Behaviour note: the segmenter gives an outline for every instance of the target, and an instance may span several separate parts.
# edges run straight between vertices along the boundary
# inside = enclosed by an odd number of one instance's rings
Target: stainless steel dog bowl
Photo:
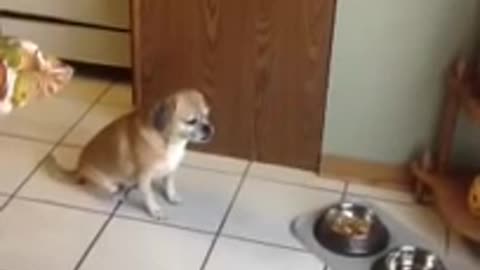
[[[373,265],[372,270],[446,270],[443,264],[437,255],[427,250],[420,248],[412,246],[401,246],[391,251],[384,257],[380,259]]]
[[[345,202],[338,204],[326,209],[316,222],[314,229],[314,233],[319,243],[326,248],[331,251],[338,254],[350,256],[367,256],[376,254],[386,249],[390,239],[390,235],[386,227],[374,212],[374,211],[367,207],[359,204]]]

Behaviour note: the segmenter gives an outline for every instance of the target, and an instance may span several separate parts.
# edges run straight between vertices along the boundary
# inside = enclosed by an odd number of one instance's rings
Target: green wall
[[[338,0],[338,6],[330,73],[330,82],[326,118],[324,148],[325,153],[373,161],[396,164],[406,162],[418,148],[431,143],[436,128],[443,91],[444,72],[446,67],[459,50],[471,47],[476,39],[476,24],[478,4],[475,0]],[[469,132],[460,132],[459,140],[466,140],[461,137]]]

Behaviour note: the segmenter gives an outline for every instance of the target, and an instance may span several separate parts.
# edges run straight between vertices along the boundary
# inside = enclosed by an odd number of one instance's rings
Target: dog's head
[[[186,89],[178,92],[168,97],[156,105],[153,110],[152,115],[153,126],[159,131],[171,138],[176,139],[184,139],[191,142],[198,143],[205,143],[211,140],[214,133],[214,128],[209,119],[209,115],[210,109],[203,95],[198,90],[192,89]]]

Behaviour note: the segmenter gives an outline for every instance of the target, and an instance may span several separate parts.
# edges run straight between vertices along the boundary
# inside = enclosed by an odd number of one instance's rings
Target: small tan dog
[[[112,194],[122,191],[123,187],[136,186],[143,195],[146,209],[153,218],[165,218],[166,216],[162,208],[156,201],[152,187],[152,180],[162,180],[164,194],[169,203],[176,204],[182,201],[177,192],[175,186],[174,174],[182,159],[188,142],[205,143],[213,136],[214,129],[208,118],[209,114],[209,108],[203,96],[199,91],[192,89],[182,90],[145,110],[140,109],[126,115],[114,121],[98,133],[86,146],[80,156],[78,166],[75,172],[76,179],[93,183]]]

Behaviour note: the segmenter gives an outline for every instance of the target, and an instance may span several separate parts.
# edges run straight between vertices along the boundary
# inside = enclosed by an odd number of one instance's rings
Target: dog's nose
[[[214,132],[213,126],[209,124],[203,124],[201,128],[202,133],[204,136],[204,137],[208,138],[212,136]]]
[[[214,132],[214,129],[212,125],[210,124],[202,124],[201,129],[202,139],[200,139],[204,142],[209,142],[213,136]]]

